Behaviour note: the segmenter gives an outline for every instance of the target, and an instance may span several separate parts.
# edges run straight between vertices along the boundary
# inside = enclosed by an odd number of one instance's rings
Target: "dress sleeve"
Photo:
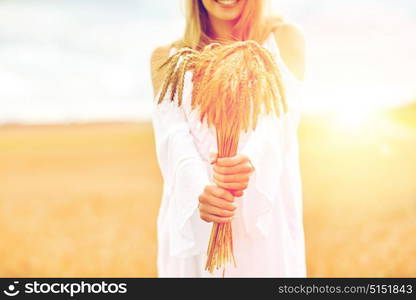
[[[200,232],[209,234],[210,226],[199,218],[198,205],[198,198],[206,185],[210,184],[209,167],[199,154],[190,131],[189,124],[182,106],[178,106],[176,101],[172,102],[165,98],[159,105],[154,100],[152,123],[154,130],[157,158],[164,182],[164,200],[168,202],[168,218],[166,219],[169,223],[169,248],[170,255],[183,258],[198,254],[206,250],[206,236]],[[189,78],[185,77],[184,97],[189,97]]]
[[[262,115],[258,121],[257,128],[248,135],[245,143],[239,152],[248,156],[254,168],[254,172],[251,176],[248,186],[244,193],[242,201],[242,214],[247,233],[253,237],[260,236],[267,237],[269,233],[272,215],[271,214],[278,189],[277,183],[282,169],[282,139],[281,128],[278,120],[274,117],[267,115]]]
[[[254,168],[254,171],[251,177],[247,188],[244,192],[242,203],[243,217],[245,226],[248,234],[254,237],[258,236],[267,237],[269,233],[272,222],[272,210],[273,206],[277,205],[276,200],[283,196],[282,191],[285,187],[281,186],[282,181],[281,177],[286,168],[286,160],[292,156],[297,144],[297,129],[300,113],[300,103],[302,87],[301,83],[291,78],[288,84],[290,91],[290,111],[279,118],[271,114],[267,115],[264,114],[259,117],[257,128],[248,134],[245,142],[239,152],[248,156]]]

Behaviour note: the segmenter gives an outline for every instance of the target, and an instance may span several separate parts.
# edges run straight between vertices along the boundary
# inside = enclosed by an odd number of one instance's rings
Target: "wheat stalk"
[[[199,51],[187,47],[180,49],[171,56],[167,60],[159,69],[167,67],[167,71],[158,102],[162,102],[171,86],[169,98],[173,102],[178,95],[178,105],[182,104],[185,71],[191,70],[193,74],[192,79],[193,86],[191,103],[192,109],[199,110],[200,122],[207,120],[207,125],[215,127],[218,149],[218,157],[230,157],[237,154],[240,133],[255,129],[259,115],[273,113],[279,118],[282,112],[288,111],[284,86],[280,70],[271,52],[254,41],[250,40],[226,44],[211,43]],[[207,260],[205,269],[212,273],[216,269],[225,268],[226,264],[232,262],[236,267],[236,262],[234,257],[231,222],[220,224],[214,223],[211,232],[207,254]]]

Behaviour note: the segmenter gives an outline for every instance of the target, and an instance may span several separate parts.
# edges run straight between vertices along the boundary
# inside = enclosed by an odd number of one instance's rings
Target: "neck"
[[[211,38],[218,40],[232,40],[232,29],[234,25],[234,21],[229,21],[217,19],[215,17],[209,16],[210,24],[210,32]]]

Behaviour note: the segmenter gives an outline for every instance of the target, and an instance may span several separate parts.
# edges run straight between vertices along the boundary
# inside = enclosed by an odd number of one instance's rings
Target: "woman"
[[[221,42],[239,40],[256,40],[273,53],[277,64],[282,71],[290,112],[281,119],[268,116],[260,119],[256,131],[241,136],[237,155],[230,158],[216,158],[216,138],[213,129],[200,122],[196,111],[191,110],[189,103],[191,97],[192,83],[188,75],[185,81],[183,106],[177,106],[175,102],[165,101],[155,107],[152,120],[155,133],[157,157],[164,181],[163,196],[158,218],[158,273],[160,277],[198,277],[223,276],[221,269],[212,275],[205,271],[206,254],[212,223],[232,222],[233,230],[234,251],[237,267],[227,266],[224,275],[228,277],[306,277],[302,215],[301,185],[298,161],[298,149],[296,133],[299,116],[298,104],[300,87],[304,72],[304,42],[302,33],[296,26],[285,23],[279,18],[264,16],[264,0],[186,0],[187,22],[184,36],[181,40],[164,47],[155,49],[151,58],[153,87],[156,98],[165,75],[157,68],[177,49],[186,45],[198,50],[212,41]]]

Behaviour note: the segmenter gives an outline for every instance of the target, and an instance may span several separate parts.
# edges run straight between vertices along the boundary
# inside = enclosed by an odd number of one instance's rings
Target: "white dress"
[[[283,61],[273,34],[262,44],[272,52],[283,73],[290,113],[279,119],[270,115],[260,117],[256,131],[241,134],[238,152],[247,154],[255,168],[243,196],[235,198],[237,206],[236,214],[232,222],[234,250],[237,266],[228,265],[225,271],[225,277],[306,277],[301,183],[298,152],[297,130],[300,114],[301,82],[294,77]],[[211,274],[205,271],[206,253],[212,224],[199,219],[198,198],[206,185],[212,184],[212,167],[209,162],[209,152],[217,152],[215,130],[198,120],[198,112],[190,109],[192,85],[191,77],[192,73],[188,71],[185,78],[183,106],[178,107],[176,102],[164,101],[157,106],[158,93],[155,98],[152,119],[155,136],[157,157],[164,181],[162,199],[157,221],[158,249],[157,265],[159,277],[222,277],[222,270]]]

